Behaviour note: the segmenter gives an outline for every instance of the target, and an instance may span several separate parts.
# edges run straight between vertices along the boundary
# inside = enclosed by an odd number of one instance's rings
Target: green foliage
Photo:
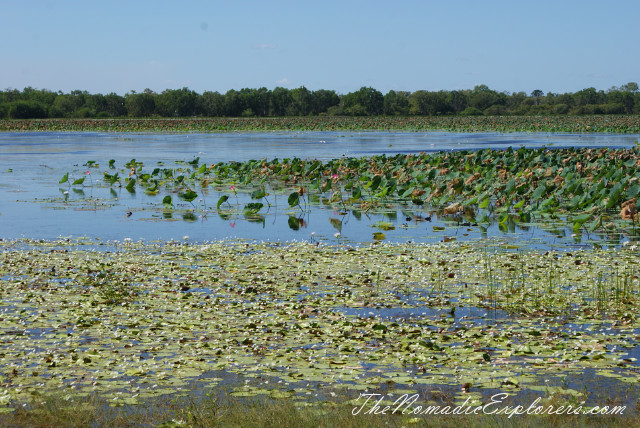
[[[187,202],[191,202],[198,196],[197,193],[190,189],[186,191],[186,192],[178,194],[179,198]]]
[[[468,107],[459,114],[462,116],[482,116],[484,113],[479,109],[475,107]]]
[[[51,131],[142,132],[216,132],[259,131],[336,131],[391,130],[417,132],[433,130],[445,130],[455,132],[565,132],[574,133],[597,132],[635,134],[640,133],[640,115],[589,115],[577,116],[561,115],[539,116],[445,116],[390,116],[330,117],[326,116],[318,117],[257,118],[249,119],[234,118],[184,119],[111,119],[95,120],[89,119],[27,120],[0,120],[0,132]],[[171,177],[173,173],[171,169],[164,169],[166,176]]]
[[[243,214],[248,215],[254,215],[256,214],[261,210],[264,205],[261,203],[250,203],[246,204],[243,210]]]
[[[299,200],[300,196],[299,192],[292,192],[288,197],[288,203],[290,207],[295,207],[293,206],[299,205]]]
[[[391,90],[384,96],[383,105],[383,114],[393,116],[397,115],[404,116],[409,115],[409,99],[410,93],[403,91],[398,92]]]
[[[125,277],[109,269],[105,269],[96,273],[92,273],[85,277],[84,282],[86,286],[92,287],[105,305],[121,305],[129,302],[133,300],[137,294],[135,288],[127,281]]]
[[[154,113],[155,105],[155,99],[152,94],[148,93],[144,93],[140,94],[130,94],[125,97],[125,104],[129,117],[146,117],[150,116]]]
[[[640,95],[635,82],[629,82],[619,87],[613,87],[606,91],[587,88],[575,93],[553,94],[536,89],[529,95],[523,92],[498,92],[481,84],[472,89],[449,91],[434,91],[418,90],[414,92],[390,91],[385,95],[372,87],[361,87],[359,90],[339,96],[335,91],[323,89],[311,91],[304,87],[290,90],[279,86],[270,91],[266,88],[230,90],[223,94],[207,91],[200,94],[187,88],[166,90],[156,93],[148,89],[141,93],[131,92],[123,96],[112,93],[105,95],[76,90],[66,94],[30,88],[0,91],[0,118],[24,119],[31,118],[77,118],[152,117],[242,117],[249,118],[322,115],[374,116],[382,115],[395,116],[417,115],[422,116],[459,115],[465,116],[483,115],[519,115],[574,114],[578,115],[601,114],[630,114],[640,112]]]
[[[265,190],[263,189],[259,189],[254,191],[251,193],[251,198],[254,199],[260,199],[265,197],[266,195]]]
[[[14,119],[21,119],[44,118],[48,116],[47,106],[42,103],[35,101],[17,101],[8,105],[8,117]]]
[[[217,209],[219,209],[222,204],[228,201],[229,197],[228,195],[222,195],[219,199],[217,203]]]
[[[356,92],[347,94],[343,99],[344,105],[344,113],[350,115],[378,115],[383,112],[384,102],[384,98],[381,92],[369,87],[363,87]]]
[[[199,96],[196,92],[185,88],[174,90],[166,90],[155,97],[155,105],[154,112],[164,117],[182,117],[193,116],[199,113],[198,104],[198,100]]]

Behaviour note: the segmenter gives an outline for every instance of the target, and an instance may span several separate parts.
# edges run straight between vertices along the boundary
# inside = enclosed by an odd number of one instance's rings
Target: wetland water
[[[163,168],[182,168],[198,156],[202,163],[295,157],[320,159],[451,150],[504,149],[511,147],[634,147],[638,135],[387,133],[355,133],[154,134],[48,133],[0,134],[0,228],[2,267],[0,373],[12,372],[0,385],[11,400],[22,400],[31,389],[70,387],[81,393],[102,392],[117,404],[135,404],[149,397],[216,385],[230,373],[235,396],[307,397],[325,387],[350,391],[414,392],[445,391],[458,401],[465,401],[459,386],[470,383],[474,398],[505,390],[525,401],[555,393],[597,406],[612,398],[631,407],[638,395],[638,323],[634,313],[639,291],[637,253],[628,248],[591,250],[593,241],[571,236],[571,228],[557,226],[552,230],[532,225],[509,228],[465,226],[414,207],[379,213],[342,213],[322,204],[311,205],[308,212],[292,214],[304,221],[291,228],[287,194],[273,193],[260,221],[239,214],[219,215],[214,204],[229,189],[210,186],[192,217],[187,202],[176,202],[175,214],[165,216],[161,196],[106,186],[101,181],[111,158],[122,172],[133,157],[149,171],[162,162]],[[88,237],[87,242],[121,241],[102,254],[59,236]],[[389,245],[369,245],[380,221],[392,224],[384,229]],[[85,176],[82,186],[58,183],[66,172],[71,182]],[[227,238],[265,241],[269,243],[211,242]],[[520,248],[518,252],[494,251],[506,242]],[[494,239],[498,242],[468,245],[454,241]],[[287,245],[279,243],[298,240],[339,245],[316,246],[303,242]],[[240,206],[252,200],[246,193],[237,195]],[[46,242],[12,241],[24,237]],[[436,245],[405,245],[409,241]],[[522,247],[546,250],[527,252]]]
[[[108,240],[180,240],[187,235],[192,242],[235,238],[270,241],[315,240],[337,243],[335,234],[339,232],[341,242],[372,242],[376,222],[390,223],[393,229],[384,230],[387,242],[436,242],[448,239],[464,240],[494,237],[519,245],[523,242],[540,249],[581,246],[586,243],[584,237],[572,237],[571,229],[558,226],[546,231],[533,226],[512,226],[502,230],[495,224],[485,228],[463,226],[464,219],[441,219],[437,214],[411,207],[379,213],[347,212],[317,204],[304,213],[289,209],[285,194],[274,193],[258,219],[247,219],[239,213],[235,215],[218,215],[214,206],[221,194],[230,194],[229,189],[211,186],[199,194],[198,209],[206,208],[195,216],[186,212],[192,206],[185,202],[177,205],[184,212],[169,215],[162,210],[162,194],[150,196],[141,191],[128,192],[123,188],[110,188],[101,182],[109,160],[114,159],[116,168],[121,168],[134,157],[148,171],[161,164],[165,168],[178,168],[176,161],[188,162],[199,157],[202,164],[255,159],[294,158],[329,160],[333,158],[491,148],[497,150],[524,147],[538,148],[597,147],[619,148],[634,147],[639,135],[589,134],[471,133],[331,132],[294,132],[286,133],[180,134],[54,133],[0,133],[0,232],[3,238],[22,238],[53,239],[62,236],[83,236]],[[70,174],[70,181],[87,175],[83,185],[58,184],[65,172]],[[248,194],[238,194],[236,202],[243,205],[251,200]],[[87,168],[87,161],[95,161],[101,168]],[[291,215],[301,220],[292,228]]]

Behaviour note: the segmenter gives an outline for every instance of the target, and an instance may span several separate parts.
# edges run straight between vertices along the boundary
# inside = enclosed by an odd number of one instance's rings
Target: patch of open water
[[[381,220],[392,226],[383,232],[387,242],[437,242],[449,240],[470,240],[494,237],[504,245],[518,246],[526,242],[527,247],[545,250],[575,248],[600,240],[601,236],[576,234],[560,222],[554,230],[521,224],[477,226],[460,217],[440,216],[414,205],[374,214],[355,210],[343,211],[321,205],[311,205],[308,213],[289,208],[286,195],[271,195],[269,204],[255,218],[217,213],[215,202],[230,189],[211,189],[202,192],[196,214],[190,214],[188,203],[176,204],[183,212],[168,213],[162,211],[162,195],[147,195],[141,190],[131,193],[122,188],[101,187],[102,173],[111,158],[119,168],[133,158],[144,163],[144,168],[155,168],[160,161],[170,168],[176,167],[175,161],[190,161],[199,156],[202,163],[297,157],[327,160],[344,156],[355,157],[372,155],[460,150],[499,149],[526,147],[605,147],[614,148],[633,147],[640,136],[605,134],[488,133],[324,132],[205,134],[160,134],[64,133],[47,132],[43,133],[0,133],[0,238],[22,238],[53,239],[63,236],[84,236],[106,240],[182,240],[185,236],[191,242],[226,239],[248,239],[260,241],[287,241],[306,240],[336,244],[355,244],[380,239],[375,223]],[[60,178],[68,171],[73,178],[88,177],[83,186],[59,184]],[[93,174],[84,174],[92,169],[84,165],[93,160],[102,167]],[[252,201],[248,195],[237,195],[240,206]],[[615,236],[611,245],[617,245],[627,238]]]
[[[346,245],[372,241],[376,221],[390,222],[394,229],[385,230],[386,240],[392,242],[439,242],[445,240],[467,240],[494,237],[499,248],[515,250],[521,246],[543,249],[569,249],[590,246],[590,236],[572,236],[572,230],[561,225],[552,230],[524,225],[510,225],[504,230],[495,225],[484,228],[465,223],[465,219],[445,217],[412,206],[376,215],[353,211],[342,212],[315,205],[308,213],[291,212],[284,196],[274,196],[273,206],[265,210],[256,222],[241,216],[224,217],[212,210],[206,215],[160,215],[155,207],[163,197],[99,187],[97,181],[78,189],[57,184],[66,171],[82,177],[86,161],[93,160],[105,166],[111,158],[120,166],[134,158],[153,168],[159,162],[188,161],[197,157],[207,163],[258,158],[302,157],[326,160],[343,156],[429,152],[452,150],[505,149],[509,147],[633,147],[639,137],[632,135],[508,134],[396,133],[335,133],[202,134],[178,134],[31,133],[23,134],[0,134],[0,239],[26,238],[55,239],[60,236],[85,236],[107,242],[105,248],[118,250],[118,244],[127,238],[146,241],[173,240],[180,242],[200,242],[223,239],[240,239],[274,241],[308,240],[313,242]],[[476,307],[457,307],[454,315],[443,309],[424,307],[361,308],[341,307],[334,310],[350,317],[374,318],[405,323],[430,318],[454,317],[454,327],[506,323],[513,317],[506,312]],[[605,392],[621,386],[613,378],[594,377],[595,371],[587,368],[584,373],[569,372],[550,376],[550,384],[576,389],[591,388],[596,382],[598,390]],[[595,327],[590,324],[567,324],[557,326],[558,331],[580,331]],[[219,191],[213,189],[203,194],[209,207],[227,190]],[[20,334],[46,336],[52,329],[20,330]],[[640,345],[626,351],[626,358],[640,358]],[[211,288],[194,288],[186,291],[193,293],[213,294]],[[292,215],[303,220],[293,229],[289,220]],[[247,195],[239,195],[239,203],[251,202]],[[0,309],[10,313],[15,307],[8,305]],[[597,324],[598,329],[612,328],[610,324]],[[66,327],[58,332],[67,333],[73,331]],[[460,385],[449,386],[452,394]],[[412,385],[417,391],[428,387]],[[538,394],[524,389],[521,394]],[[240,383],[239,376],[232,384]]]

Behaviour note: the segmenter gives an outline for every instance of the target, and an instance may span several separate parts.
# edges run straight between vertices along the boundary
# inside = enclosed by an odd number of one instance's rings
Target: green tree
[[[517,92],[512,94],[507,98],[506,103],[506,108],[511,112],[515,112],[527,98],[526,92]]]
[[[86,91],[75,90],[68,94],[59,93],[55,98],[52,107],[52,116],[59,117],[73,117],[77,111],[87,106],[87,101],[90,96]]]
[[[138,94],[132,93],[125,95],[125,104],[127,111],[129,117],[149,117],[155,112],[155,103],[154,94],[147,92]]]
[[[535,105],[540,105],[542,101],[542,98],[544,94],[542,90],[538,89],[537,89],[533,91],[532,90],[531,96],[534,100]]]
[[[276,116],[285,116],[290,108],[292,102],[292,98],[289,90],[285,88],[281,87],[275,87],[271,94],[270,103],[271,101],[270,110],[270,114]]]
[[[125,104],[125,98],[119,95],[112,92],[104,96],[106,105],[105,110],[110,117],[122,117],[127,115],[127,110]]]
[[[105,96],[101,94],[93,94],[86,97],[85,109],[91,116],[106,117],[110,116],[107,112],[107,104]]]
[[[506,102],[506,95],[497,93],[497,92],[490,89],[485,85],[477,85],[473,90],[470,96],[469,105],[483,111],[489,107],[493,105],[504,105]]]
[[[3,103],[8,103],[22,99],[21,98],[21,92],[16,89],[6,89],[5,91],[1,92],[1,96],[0,101]]]
[[[288,115],[297,116],[306,116],[311,113],[312,105],[312,100],[311,93],[306,87],[302,86],[302,87],[294,89],[290,91],[291,97],[291,103],[288,111]]]
[[[575,105],[580,106],[591,104],[591,105],[602,104],[605,102],[606,97],[603,91],[596,91],[596,89],[592,87],[576,92],[574,95]]]
[[[311,92],[311,112],[314,116],[322,113],[326,113],[330,108],[339,105],[340,99],[336,92],[332,90],[325,90],[322,89]]]
[[[224,110],[224,96],[218,92],[204,91],[201,97],[201,106],[202,114],[208,117],[215,117],[224,116],[225,111]]]
[[[52,105],[57,95],[56,93],[45,89],[38,90],[31,87],[25,87],[19,97],[19,99],[26,101],[36,101],[42,103],[48,107]]]
[[[464,92],[460,91],[451,91],[448,95],[448,102],[452,109],[454,113],[459,113],[466,109],[468,106],[469,99],[468,95]]]
[[[72,113],[77,107],[75,104],[73,99],[68,95],[60,94],[55,99],[51,108],[51,113],[50,111],[52,117],[71,117]]]
[[[383,112],[385,115],[394,116],[398,115],[401,116],[405,116],[409,114],[409,101],[410,93],[405,91],[401,91],[397,92],[391,89],[384,97],[383,102]]]
[[[623,91],[628,91],[633,93],[638,92],[639,88],[638,84],[635,82],[629,82],[628,84],[622,85],[620,89]]]
[[[448,101],[448,94],[444,91],[435,92],[421,91],[417,91],[412,93],[409,100],[410,102],[410,108],[409,113],[413,115],[437,115],[448,114],[454,110]]]
[[[634,109],[634,97],[632,91],[623,91],[617,90],[607,93],[607,104],[611,106],[609,107],[609,111],[613,109],[611,105],[621,105],[623,108],[623,112],[631,114]],[[619,109],[617,106],[614,110],[618,111]]]
[[[238,91],[232,89],[227,91],[224,97],[225,115],[229,117],[241,117],[242,113],[246,108],[243,102],[243,100]]]
[[[255,89],[245,88],[241,89],[239,95],[242,100],[242,104],[244,105],[243,116],[250,115],[264,116],[268,115],[270,98],[271,93],[266,88],[262,87],[263,88]],[[251,114],[244,114],[250,109]]]
[[[9,105],[8,112],[8,117],[14,119],[47,118],[47,106],[41,102],[35,101],[15,101]]]
[[[166,90],[155,97],[155,113],[164,117],[186,117],[198,115],[200,112],[198,108],[198,101],[199,95],[195,92],[185,87],[181,89]]]
[[[378,115],[383,112],[384,100],[382,93],[370,87],[361,87],[358,91],[347,94],[344,98],[344,113],[350,115]]]
[[[576,101],[572,93],[565,93],[564,94],[558,95],[556,98],[556,102],[559,104],[563,104],[570,108],[574,106]]]

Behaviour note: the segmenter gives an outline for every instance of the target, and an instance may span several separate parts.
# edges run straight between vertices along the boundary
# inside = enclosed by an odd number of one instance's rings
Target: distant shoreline
[[[459,132],[536,132],[640,134],[640,115],[593,115],[581,116],[549,115],[547,116],[437,116],[433,117],[411,116],[406,117],[394,116],[370,116],[352,117],[330,116],[253,118],[146,118],[72,119],[16,119],[0,120],[0,132],[163,132],[172,133],[193,132],[197,133],[295,131],[393,131],[417,132],[434,131]]]

